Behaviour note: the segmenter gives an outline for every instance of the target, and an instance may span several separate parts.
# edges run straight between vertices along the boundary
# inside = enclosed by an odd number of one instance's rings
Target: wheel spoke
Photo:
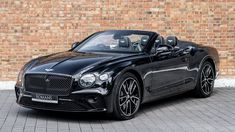
[[[128,90],[129,90],[129,94],[131,94],[133,87],[133,86],[135,82],[134,80],[130,82]]]
[[[206,90],[208,94],[210,91],[210,87],[208,83],[207,84],[206,86],[207,90]]]
[[[210,77],[209,76],[211,72],[211,67],[208,67],[206,71],[206,77]]]
[[[131,115],[132,112],[131,101],[127,101],[129,102],[129,112]]]
[[[207,83],[205,83],[205,87],[203,88],[206,90],[204,90],[207,94]]]
[[[207,78],[207,80],[213,82],[215,80],[212,78]]]
[[[125,84],[126,83],[123,83],[123,87],[124,91],[126,94],[127,95],[128,94],[127,87]]]
[[[137,86],[135,85],[137,84],[134,84],[130,93],[131,96],[134,92]]]
[[[119,105],[122,106],[127,103],[128,99],[127,99],[121,104]]]
[[[132,96],[130,100],[131,100],[131,102],[136,106],[134,107],[138,106],[139,100],[139,98],[134,96]]]
[[[204,71],[202,69],[202,76],[204,80],[206,77]]]
[[[134,95],[130,97],[133,98],[137,100],[139,100],[139,97],[138,97]]]
[[[126,94],[125,96],[121,96],[119,99],[121,100],[125,98],[127,98]]]
[[[206,82],[212,86],[213,82],[213,81],[206,80],[208,81]]]
[[[206,84],[206,81],[202,86],[202,88],[204,88]]]
[[[209,84],[207,83],[205,83],[204,91],[207,95],[210,91],[209,90]]]
[[[128,108],[129,106],[128,105],[129,101],[127,101],[126,104],[126,113],[128,116]]]
[[[205,83],[206,81],[206,79],[202,80],[202,83]]]

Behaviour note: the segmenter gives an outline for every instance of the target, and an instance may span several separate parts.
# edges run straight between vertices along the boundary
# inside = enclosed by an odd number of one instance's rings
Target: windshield
[[[86,52],[141,52],[148,42],[149,38],[150,38],[149,34],[130,32],[103,32],[96,35],[94,35],[83,42],[77,47],[74,49],[75,51]]]

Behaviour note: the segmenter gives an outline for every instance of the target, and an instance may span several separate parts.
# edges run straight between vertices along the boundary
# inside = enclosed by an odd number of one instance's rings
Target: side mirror
[[[72,49],[76,47],[81,43],[79,42],[74,42],[71,47]]]
[[[188,46],[185,50],[184,48],[183,54],[189,54],[194,55],[195,53],[195,47],[191,46]]]

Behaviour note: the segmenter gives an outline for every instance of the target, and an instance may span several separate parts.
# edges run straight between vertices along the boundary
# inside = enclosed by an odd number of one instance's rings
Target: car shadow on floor
[[[23,108],[19,114],[25,115],[29,115],[33,117],[36,117],[42,119],[63,121],[78,122],[76,121],[83,122],[98,122],[102,121],[103,122],[116,121],[112,116],[104,113],[84,113],[64,112],[59,112],[49,111],[37,110],[33,110],[25,108]],[[192,97],[189,93],[185,93],[179,95],[167,98],[149,102],[149,103],[142,104],[136,116],[141,118],[141,115],[142,117],[144,113],[147,113],[151,111],[152,110],[160,109],[171,105],[176,105],[179,103],[183,103],[187,101],[197,100],[199,98]],[[216,88],[211,96],[215,96],[217,93],[217,91]]]

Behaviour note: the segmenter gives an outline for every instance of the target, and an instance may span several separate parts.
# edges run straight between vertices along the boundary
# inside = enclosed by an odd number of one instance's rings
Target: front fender
[[[106,72],[112,73],[111,76],[112,79],[111,84],[108,89],[109,89],[109,94],[107,95],[105,101],[106,99],[107,108],[108,106],[107,110],[109,110],[106,112],[111,113],[113,112],[114,103],[113,105],[114,96],[111,95],[113,95],[113,91],[115,90],[113,90],[116,86],[116,82],[115,84],[116,80],[118,80],[121,76],[122,74],[131,69],[134,69],[134,66],[132,66],[131,62],[123,62],[125,63],[120,63],[112,66],[111,65],[112,69],[107,69],[103,72],[107,71]]]

